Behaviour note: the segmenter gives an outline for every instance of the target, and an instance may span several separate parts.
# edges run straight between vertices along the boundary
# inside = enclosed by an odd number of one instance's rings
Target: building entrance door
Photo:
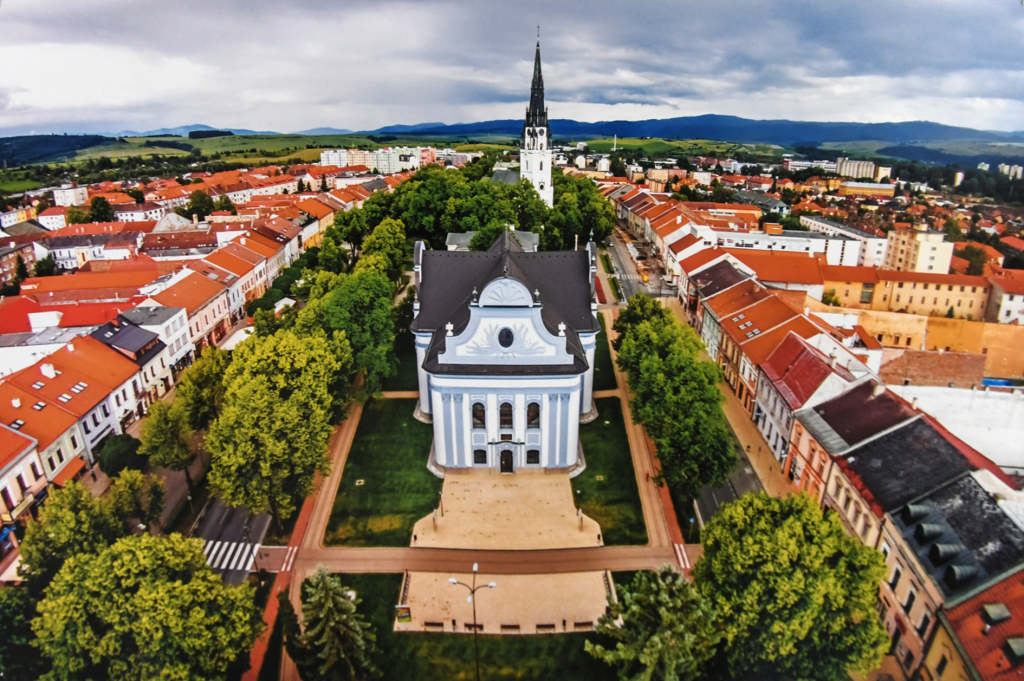
[[[513,453],[509,450],[503,450],[500,454],[500,473],[513,473]]]

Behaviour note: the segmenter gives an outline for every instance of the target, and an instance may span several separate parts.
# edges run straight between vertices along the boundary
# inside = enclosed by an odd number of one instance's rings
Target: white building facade
[[[449,468],[492,468],[510,474],[522,468],[539,468],[577,473],[584,467],[578,435],[579,424],[597,418],[593,403],[593,379],[598,327],[592,279],[596,273],[596,246],[575,252],[526,252],[506,233],[486,252],[429,251],[417,243],[414,265],[418,297],[412,329],[416,340],[419,386],[418,418],[433,423],[434,439],[430,467],[436,472]]]

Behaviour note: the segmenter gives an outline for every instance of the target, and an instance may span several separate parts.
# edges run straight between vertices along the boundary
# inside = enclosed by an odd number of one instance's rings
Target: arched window
[[[485,428],[486,426],[485,408],[483,404],[478,402],[473,404],[472,411],[473,428]]]
[[[527,428],[540,428],[540,405],[534,401],[528,404],[527,413]]]
[[[506,402],[500,405],[499,414],[500,427],[509,429],[513,428],[513,409],[512,404]]]

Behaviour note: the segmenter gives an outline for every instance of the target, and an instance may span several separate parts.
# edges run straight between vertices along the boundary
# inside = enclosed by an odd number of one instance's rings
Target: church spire
[[[526,117],[526,127],[547,127],[547,112],[544,103],[544,88],[541,64],[540,44],[538,39],[536,46],[534,69],[531,87],[531,93],[530,102]]]

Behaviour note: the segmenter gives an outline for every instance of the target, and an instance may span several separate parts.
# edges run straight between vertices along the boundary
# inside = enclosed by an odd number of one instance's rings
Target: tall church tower
[[[548,113],[544,103],[544,89],[541,68],[540,45],[537,41],[530,101],[527,111],[522,135],[520,159],[522,177],[530,181],[542,199],[549,207],[553,206],[553,189],[551,179],[552,153],[550,146],[550,128],[548,122]]]

